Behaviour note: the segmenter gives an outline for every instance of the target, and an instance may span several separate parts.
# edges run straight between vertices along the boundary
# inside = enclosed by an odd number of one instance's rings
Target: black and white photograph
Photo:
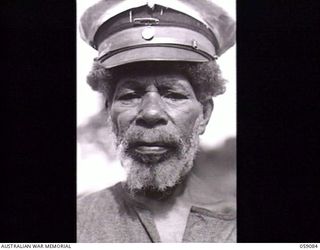
[[[179,0],[137,1],[104,0],[95,3],[77,0],[77,18],[79,27],[77,39],[77,203],[77,242],[138,242],[236,242],[236,69],[235,46],[236,40],[235,1],[208,0],[194,1]]]
[[[319,64],[320,1],[264,0],[88,0],[63,1],[58,0],[3,0],[0,10],[3,47],[2,60],[2,92],[4,101],[1,119],[3,126],[2,148],[0,241],[2,248],[18,249],[25,248],[141,248],[146,247],[209,248],[233,248],[258,249],[270,246],[279,249],[313,249],[319,246],[319,125]]]

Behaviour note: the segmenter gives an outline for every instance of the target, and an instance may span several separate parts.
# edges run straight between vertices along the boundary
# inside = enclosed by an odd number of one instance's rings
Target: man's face
[[[203,132],[205,120],[203,116],[203,108],[201,104],[197,99],[193,89],[190,83],[183,75],[173,72],[158,72],[154,74],[146,73],[131,73],[125,76],[121,77],[116,86],[112,102],[110,106],[110,113],[114,132],[116,136],[118,149],[120,150],[121,161],[128,173],[127,182],[128,187],[132,190],[152,190],[163,191],[168,188],[174,186],[189,172],[192,167],[195,155],[198,148],[199,138],[199,134]]]

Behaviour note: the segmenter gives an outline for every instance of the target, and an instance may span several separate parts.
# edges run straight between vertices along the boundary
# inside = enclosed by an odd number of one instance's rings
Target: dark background
[[[319,56],[318,52],[320,15],[319,0],[294,1],[290,0],[238,1],[237,34],[238,137],[237,141],[238,225],[238,242],[319,242],[319,190],[316,185],[319,180],[319,164],[317,147],[319,143],[319,126],[316,119],[319,115]],[[0,13],[4,54],[2,58],[5,80],[2,80],[4,103],[4,110],[2,120],[4,140],[2,183],[1,216],[1,242],[76,242],[76,5],[75,1],[47,0],[36,0],[30,1],[12,0],[1,2]]]

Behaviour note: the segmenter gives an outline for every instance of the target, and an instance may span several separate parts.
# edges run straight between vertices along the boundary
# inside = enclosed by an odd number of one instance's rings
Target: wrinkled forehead
[[[189,92],[193,92],[193,88],[186,75],[180,72],[175,71],[171,70],[172,71],[156,71],[152,72],[148,71],[141,71],[129,72],[119,77],[119,78],[116,84],[116,89],[126,88],[133,89],[146,89],[151,85],[157,88],[162,89],[173,89],[185,91]]]

